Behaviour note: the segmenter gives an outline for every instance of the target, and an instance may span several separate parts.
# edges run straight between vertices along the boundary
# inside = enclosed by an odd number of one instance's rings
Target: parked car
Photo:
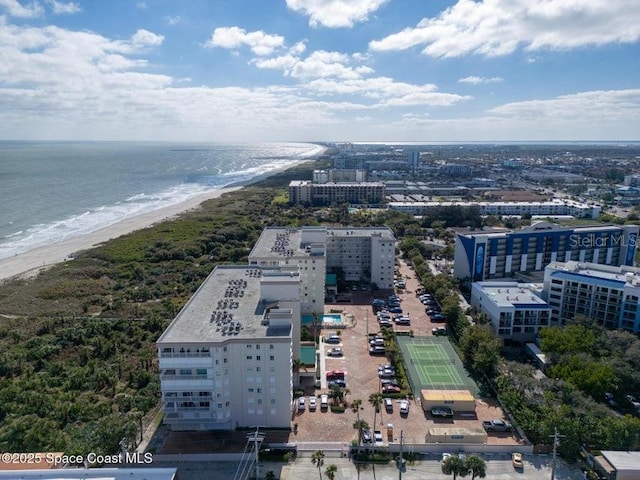
[[[383,437],[381,431],[377,430],[375,430],[374,433],[374,441],[376,446],[382,446],[384,443]]]
[[[381,327],[392,327],[393,325],[393,321],[392,323],[391,319],[383,319],[378,322]]]
[[[386,354],[386,351],[384,346],[374,345],[369,348],[369,354],[372,355],[382,355]]]
[[[338,347],[332,347],[327,353],[328,356],[336,357],[340,357],[344,355],[344,352],[342,348]]]
[[[395,319],[396,324],[399,325],[409,325],[411,324],[411,320],[409,317],[405,316],[401,316],[401,317]]]
[[[432,329],[432,334],[435,336],[445,336],[447,335],[447,331],[446,327],[437,327]]]
[[[383,378],[379,380],[382,387],[383,387],[387,385],[399,387],[399,385],[396,379],[394,378]]]
[[[327,409],[328,407],[328,395],[326,394],[322,394],[320,397],[320,403],[321,409]]]
[[[482,424],[483,428],[488,431],[502,432],[511,430],[511,426],[508,422],[498,419],[494,419],[489,421],[483,421]]]
[[[396,374],[395,370],[389,369],[385,369],[381,370],[378,370],[378,374],[379,378],[394,378]]]
[[[398,307],[400,306],[395,306],[390,308],[389,307],[389,312],[393,313],[402,314],[403,312],[402,308]]]
[[[450,453],[442,453],[441,462],[444,463],[451,455]]]
[[[339,379],[335,379],[328,382],[328,388],[331,388],[329,389],[336,387],[342,388],[346,388],[346,382],[343,380]]]
[[[326,372],[326,376],[327,380],[344,379],[345,377],[345,372],[341,370],[334,370]]]
[[[431,411],[432,416],[437,416],[446,418],[447,417],[453,417],[454,413],[452,409],[450,407],[442,406],[439,406],[432,408]]]
[[[300,411],[304,411],[305,409],[305,397],[299,397],[298,400],[298,410]]]
[[[400,404],[400,408],[399,410],[401,415],[407,415],[409,412],[409,402],[406,400],[401,400]]]
[[[640,409],[640,403],[637,398],[632,395],[626,395],[625,397],[627,400],[634,408],[639,409]]]
[[[399,393],[402,391],[401,390],[398,386],[390,385],[386,385],[382,387],[382,393],[385,394]]]
[[[440,313],[436,313],[430,316],[431,320],[437,322],[444,321],[445,319],[444,315],[443,315]]]
[[[362,443],[371,443],[372,441],[372,435],[370,430],[363,430],[362,433]]]
[[[512,452],[512,464],[514,468],[518,469],[523,468],[523,461],[522,454],[518,452],[514,452],[513,454]]]
[[[337,344],[341,343],[341,338],[339,335],[335,334],[332,334],[325,338],[325,343],[332,344]]]
[[[383,401],[385,409],[388,413],[391,413],[393,410],[393,402],[391,398],[384,398]]]
[[[317,406],[317,398],[314,396],[310,396],[309,399],[309,410],[311,411],[315,411]]]

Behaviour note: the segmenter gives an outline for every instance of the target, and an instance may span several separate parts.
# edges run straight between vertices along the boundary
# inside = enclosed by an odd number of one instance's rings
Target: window
[[[269,358],[270,361],[274,361],[275,357],[274,355],[270,355]]]
[[[259,361],[261,361],[261,356],[257,355],[259,356],[256,356],[256,360]]]
[[[190,376],[192,374],[192,370],[190,369],[180,369],[180,375],[185,376]]]
[[[272,344],[270,344],[269,347],[272,351],[274,349],[274,345]]]
[[[197,369],[196,371],[196,375],[201,376],[206,376],[207,374],[207,369]]]
[[[260,348],[260,344],[256,344],[256,349],[259,350]]]
[[[248,360],[252,360],[253,357],[251,355],[247,355],[246,358]]]

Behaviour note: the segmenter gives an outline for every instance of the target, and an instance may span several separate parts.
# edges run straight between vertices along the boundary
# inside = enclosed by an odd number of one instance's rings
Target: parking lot
[[[318,408],[314,411],[294,409],[292,422],[297,424],[297,434],[290,435],[290,441],[301,442],[336,442],[348,444],[358,436],[353,424],[359,418],[366,421],[374,430],[380,430],[384,436],[384,444],[388,443],[386,432],[387,423],[393,425],[392,441],[399,442],[400,432],[403,432],[405,443],[424,443],[427,430],[430,426],[450,426],[472,428],[482,428],[482,420],[503,419],[504,415],[500,408],[491,399],[477,399],[476,404],[476,415],[456,414],[453,419],[433,418],[430,413],[423,412],[419,400],[410,400],[408,415],[400,415],[400,400],[393,400],[393,408],[388,411],[383,407],[380,413],[376,414],[374,428],[374,408],[368,401],[370,395],[382,390],[378,374],[378,366],[389,362],[384,355],[369,355],[369,335],[378,332],[379,326],[371,306],[372,298],[384,298],[394,292],[364,292],[359,290],[351,292],[352,302],[324,306],[326,313],[338,311],[352,315],[356,324],[342,330],[338,344],[320,343],[322,389],[306,388],[307,403],[309,395],[316,395],[319,399],[321,394],[328,393],[326,372],[337,370],[345,372],[344,378],[348,392],[346,399],[350,403],[357,398],[363,401],[357,414],[349,408],[343,413],[336,413]],[[442,327],[443,323],[432,322],[415,292],[420,287],[411,270],[404,263],[400,268],[400,274],[405,280],[406,288],[398,293],[404,315],[408,315],[411,320],[410,325],[393,325],[396,331],[413,331],[416,336],[431,336],[433,328]],[[493,432],[488,435],[487,444],[519,444],[512,432]],[[326,356],[331,348],[342,348],[343,356]],[[321,331],[323,339],[337,332],[332,328]]]

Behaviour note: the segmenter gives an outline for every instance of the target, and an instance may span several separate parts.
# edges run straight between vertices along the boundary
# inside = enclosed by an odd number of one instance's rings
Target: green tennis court
[[[447,390],[466,389],[477,395],[479,391],[477,386],[465,371],[460,359],[451,345],[448,339],[440,337],[397,337],[398,343],[403,354],[405,366],[414,392],[418,392],[423,389]]]

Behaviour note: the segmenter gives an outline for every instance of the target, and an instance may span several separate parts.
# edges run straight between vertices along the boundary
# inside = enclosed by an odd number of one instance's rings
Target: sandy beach
[[[41,269],[70,259],[73,254],[118,237],[174,217],[179,214],[198,207],[201,203],[209,199],[218,197],[225,193],[240,189],[243,186],[234,186],[206,193],[177,204],[140,215],[131,217],[83,236],[73,238],[54,244],[34,249],[18,255],[0,260],[0,281],[19,275],[35,275]]]

